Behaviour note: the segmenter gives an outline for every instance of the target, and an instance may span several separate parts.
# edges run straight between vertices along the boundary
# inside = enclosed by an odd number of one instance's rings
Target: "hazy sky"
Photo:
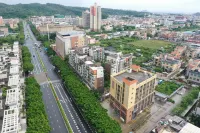
[[[200,12],[200,0],[0,0],[0,2],[9,4],[26,3],[37,3],[55,3],[62,4],[68,6],[77,6],[88,7],[94,3],[95,2],[97,2],[101,7],[108,8],[123,9],[138,10],[136,11],[146,10],[156,12],[170,12],[189,13]]]

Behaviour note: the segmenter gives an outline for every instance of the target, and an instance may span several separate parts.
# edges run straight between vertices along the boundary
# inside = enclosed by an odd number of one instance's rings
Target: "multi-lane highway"
[[[36,39],[31,30],[29,26],[25,23],[24,25],[25,35],[29,35],[29,38],[27,38],[25,44],[29,49],[32,55],[32,62],[34,66],[34,68],[33,73],[38,80],[42,82],[40,82],[41,88],[42,93],[43,91],[43,98],[45,105],[45,106],[50,123],[52,129],[51,133],[64,133],[68,132],[61,114],[58,107],[56,103],[56,101],[51,90],[49,82],[53,83],[54,88],[63,108],[68,119],[71,127],[74,133],[87,133],[91,132],[87,124],[82,119],[76,109],[72,103],[71,99],[66,93],[64,90],[64,87],[61,82],[60,79],[54,71],[54,67],[51,63],[48,57],[43,49],[41,50],[34,46],[35,43],[39,43]],[[41,59],[44,64],[46,72],[44,72],[40,59]],[[46,80],[42,79],[41,79],[42,77],[46,77]],[[51,80],[49,81],[48,82],[47,78]]]
[[[51,130],[52,128],[51,133],[67,133],[68,131],[65,125],[64,121],[57,105],[53,95],[50,88],[43,85],[41,85],[41,90],[43,93],[43,98],[45,106],[46,111],[48,116],[48,118],[50,122]],[[41,75],[45,75],[41,64],[37,55],[36,50],[34,46],[35,41],[32,38],[32,33],[31,35],[30,30],[28,26],[25,22],[24,27],[24,31],[26,38],[25,44],[29,49],[30,53],[31,51],[32,58],[32,62],[34,66],[33,75],[34,73],[35,77],[45,77]],[[27,34],[29,37],[27,38]]]

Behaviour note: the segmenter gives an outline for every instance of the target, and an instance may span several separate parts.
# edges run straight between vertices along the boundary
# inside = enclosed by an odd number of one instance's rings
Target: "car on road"
[[[32,56],[35,57],[35,55]]]

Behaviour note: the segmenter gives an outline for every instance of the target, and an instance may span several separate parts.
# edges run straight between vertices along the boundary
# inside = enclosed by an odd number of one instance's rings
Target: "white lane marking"
[[[65,97],[66,97],[70,104],[69,104],[73,110],[73,111],[76,116],[76,117],[80,123],[84,131],[87,133],[87,132],[84,126],[83,125],[83,124],[80,119],[75,110],[71,103],[71,102],[65,92],[64,93]],[[62,85],[60,83],[59,85],[62,89],[64,92],[64,89]]]
[[[63,97],[62,92],[61,94],[59,86],[61,86],[60,83],[55,83],[57,84],[53,84],[58,91],[59,91],[60,95],[65,102],[65,99]],[[70,115],[72,120],[73,120],[74,125],[77,125],[76,121],[75,121],[73,116],[71,112],[70,111],[69,106],[68,108],[67,104],[64,104],[69,112]],[[79,127],[75,127],[78,129],[79,129]]]

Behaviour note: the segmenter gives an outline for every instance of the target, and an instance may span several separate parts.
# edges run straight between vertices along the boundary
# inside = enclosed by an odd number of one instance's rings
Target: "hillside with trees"
[[[73,7],[56,4],[49,3],[45,4],[34,3],[30,4],[22,4],[10,5],[2,3],[0,3],[0,16],[2,16],[5,18],[26,18],[30,16],[51,15],[59,14],[66,15],[81,16],[82,12],[83,11],[87,9],[89,10],[89,8],[81,7]],[[147,13],[143,12],[139,12],[130,10],[122,10],[114,9],[102,8],[102,18],[106,18],[109,15],[130,15],[138,17],[142,17]]]

